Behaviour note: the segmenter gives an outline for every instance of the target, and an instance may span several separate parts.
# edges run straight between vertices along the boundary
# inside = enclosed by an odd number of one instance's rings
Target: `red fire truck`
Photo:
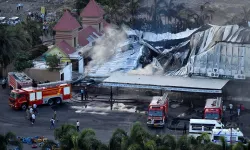
[[[32,85],[32,79],[25,74],[26,73],[13,72],[9,72],[8,75],[8,83],[10,88],[15,89],[26,87],[28,87]]]
[[[159,127],[164,127],[167,120],[168,114],[169,103],[168,94],[166,93],[162,96],[154,96],[149,106],[148,111],[148,117],[147,124],[148,126]]]
[[[56,104],[61,104],[63,101],[70,100],[72,96],[71,89],[71,84],[69,84],[64,81],[60,81],[58,82],[54,82],[42,84],[39,84],[38,87],[30,87],[18,89],[15,89],[11,91],[9,99],[9,104],[11,108],[17,109],[21,109],[25,110],[28,106],[32,106],[34,104],[40,105],[45,104],[51,105]]]
[[[221,97],[216,97],[218,98],[208,99],[206,100],[206,104],[204,108],[204,119],[220,120],[222,119],[223,113],[223,102]]]

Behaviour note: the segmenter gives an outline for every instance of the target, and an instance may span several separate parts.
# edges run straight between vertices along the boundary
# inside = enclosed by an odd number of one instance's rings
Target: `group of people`
[[[83,98],[85,95],[85,100],[88,100],[88,94],[87,87],[83,88],[85,89],[81,89],[80,94],[81,92],[81,99],[83,102]]]
[[[33,104],[33,106],[30,106],[30,107],[26,109],[26,116],[29,121],[30,119],[32,126],[35,122],[36,116],[37,113],[38,115],[37,106],[36,104]]]
[[[241,112],[244,108],[242,104],[241,105],[240,103],[237,107],[237,114],[239,117]],[[234,110],[233,103],[232,105],[230,102],[229,107],[230,114],[233,114]],[[227,108],[225,104],[223,107],[223,110],[225,113]]]
[[[17,7],[17,11],[23,9],[23,5],[24,4],[21,3],[17,4],[16,9]]]

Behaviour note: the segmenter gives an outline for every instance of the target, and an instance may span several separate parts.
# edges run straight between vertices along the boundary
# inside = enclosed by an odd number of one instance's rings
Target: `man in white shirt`
[[[34,113],[38,113],[37,109],[37,105],[35,104],[33,104],[33,109]]]
[[[35,114],[33,112],[32,117],[32,124],[34,124],[35,120]]]
[[[52,129],[52,127],[55,128],[55,121],[53,117],[52,117],[50,121],[51,125],[50,124],[50,129]]]
[[[29,110],[31,114],[32,112],[33,114],[33,108],[31,106]]]
[[[80,123],[77,119],[76,125],[77,129],[77,132],[81,131],[79,129]]]

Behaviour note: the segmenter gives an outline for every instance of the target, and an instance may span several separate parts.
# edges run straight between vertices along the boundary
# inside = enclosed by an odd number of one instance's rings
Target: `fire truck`
[[[222,119],[223,115],[223,102],[221,97],[216,97],[218,98],[208,99],[206,100],[206,104],[204,108],[204,119],[220,120]]]
[[[162,96],[154,96],[148,108],[148,116],[147,125],[153,127],[164,127],[167,120],[168,115],[169,103],[168,94],[166,93]]]
[[[26,87],[28,87],[32,85],[32,79],[25,74],[26,73],[13,72],[9,72],[8,75],[8,83],[10,88],[12,89],[16,89]]]
[[[14,109],[21,109],[25,110],[28,106],[33,106],[33,104],[40,105],[45,104],[52,105],[57,104],[61,104],[63,101],[70,100],[72,96],[71,84],[66,81],[60,81],[58,82],[54,82],[42,84],[38,84],[38,87],[30,87],[18,89],[15,89],[11,91],[9,99],[9,106]]]

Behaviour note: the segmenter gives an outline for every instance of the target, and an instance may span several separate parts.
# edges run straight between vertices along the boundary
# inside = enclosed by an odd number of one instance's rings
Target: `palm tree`
[[[98,140],[96,139],[95,132],[91,129],[86,129],[81,132],[82,133],[77,132],[75,126],[67,124],[65,124],[60,127],[61,128],[56,129],[54,134],[55,134],[56,139],[58,139],[60,143],[60,148],[63,150],[77,150],[82,149],[86,150],[99,149],[103,149],[103,150],[107,149],[107,146],[103,144]]]
[[[52,148],[57,147],[57,143],[55,143],[55,142],[51,140],[47,140],[42,147],[42,150],[47,150],[49,148],[50,149],[54,149]]]
[[[113,134],[110,140],[109,145],[109,149],[112,150],[114,149],[119,150],[156,150],[157,148],[157,146],[154,140],[154,137],[149,134],[141,125],[139,122],[136,122],[131,129],[129,136],[125,131],[121,129],[117,129]]]
[[[23,146],[22,148],[22,143],[18,140],[15,134],[11,132],[8,132],[4,135],[0,135],[0,149],[3,150],[7,150],[7,146],[10,145],[16,146],[21,150],[22,150]]]

